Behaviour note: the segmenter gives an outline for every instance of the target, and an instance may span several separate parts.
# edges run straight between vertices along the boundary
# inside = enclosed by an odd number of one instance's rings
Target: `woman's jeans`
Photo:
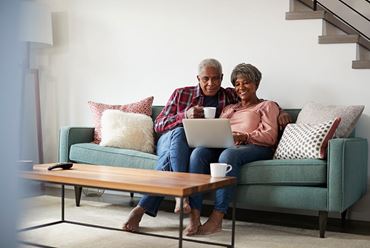
[[[157,145],[157,149],[158,161],[156,166],[156,170],[166,171],[183,172],[188,172],[188,165],[190,154],[190,150],[188,146],[185,134],[183,127],[178,127],[171,130],[162,135],[158,141]],[[145,209],[146,213],[151,216],[156,216],[161,202],[163,199],[163,197],[158,196],[145,195],[141,199],[138,204]]]
[[[225,149],[219,149],[202,147],[198,147],[193,150],[190,157],[189,173],[210,174],[210,163],[216,162],[225,163],[232,165],[232,170],[226,174],[230,176],[238,177],[241,166],[252,161],[271,159],[273,155],[273,151],[271,148],[250,144],[238,146]],[[215,203],[215,210],[225,213],[227,212],[228,206],[233,196],[235,190],[235,186],[230,186],[216,190]],[[203,197],[201,193],[190,196],[190,204],[191,208],[201,210]]]

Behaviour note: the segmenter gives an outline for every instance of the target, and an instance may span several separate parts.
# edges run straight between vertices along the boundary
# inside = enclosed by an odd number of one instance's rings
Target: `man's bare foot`
[[[134,208],[133,208],[129,214],[127,221],[124,223],[122,228],[127,231],[134,232],[138,231],[139,227],[139,224],[145,212],[144,208],[138,205]]]
[[[184,234],[187,236],[191,236],[197,234],[198,230],[201,225],[200,218],[200,211],[196,209],[192,209],[189,218],[190,216],[190,220],[188,225],[184,230]]]
[[[191,208],[189,203],[188,198],[184,198],[183,203],[183,208],[184,214],[189,214],[191,212]],[[180,213],[180,210],[181,198],[176,197],[175,199],[176,201],[175,210],[174,208],[174,213]]]
[[[198,233],[196,234],[203,235],[207,235],[212,234],[218,232],[222,230],[222,221],[225,213],[215,210],[214,209],[210,216],[206,222],[206,223],[199,227]]]

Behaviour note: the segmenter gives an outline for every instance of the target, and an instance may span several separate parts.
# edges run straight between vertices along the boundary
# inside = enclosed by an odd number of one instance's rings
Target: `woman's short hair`
[[[234,86],[235,86],[235,80],[236,82],[238,76],[244,77],[246,80],[251,82],[255,83],[257,87],[258,87],[261,80],[262,76],[261,72],[254,66],[250,64],[240,63],[242,64],[238,64],[233,70],[231,74],[231,81]]]
[[[222,68],[221,63],[217,60],[212,58],[208,58],[201,61],[198,67],[198,76],[202,72],[204,68],[209,67],[211,67],[217,69],[220,75],[222,74]]]

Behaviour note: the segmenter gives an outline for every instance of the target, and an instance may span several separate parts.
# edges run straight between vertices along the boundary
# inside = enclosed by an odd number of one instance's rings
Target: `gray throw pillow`
[[[298,116],[296,123],[299,124],[305,123],[306,124],[317,124],[331,120],[337,117],[341,117],[341,121],[335,133],[335,137],[341,138],[345,138],[349,136],[353,130],[364,109],[363,105],[344,106],[336,105],[326,105],[310,102],[305,104]]]

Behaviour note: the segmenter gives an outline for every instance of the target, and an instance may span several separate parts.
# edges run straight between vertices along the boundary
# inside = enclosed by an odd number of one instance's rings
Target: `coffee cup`
[[[225,177],[227,173],[231,171],[232,170],[232,166],[228,164],[224,163],[211,163],[210,165],[211,177]]]
[[[207,119],[210,119],[215,118],[216,111],[216,107],[204,107],[203,109],[204,113],[204,117]]]
[[[24,171],[32,171],[33,169],[33,161],[31,160],[17,160],[19,161],[15,161],[17,162],[17,166],[19,170]]]

